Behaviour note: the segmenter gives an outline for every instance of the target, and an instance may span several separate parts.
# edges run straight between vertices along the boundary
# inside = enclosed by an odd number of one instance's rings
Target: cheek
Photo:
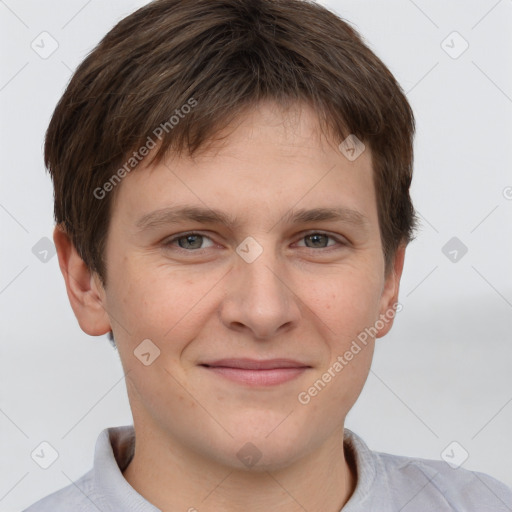
[[[378,316],[381,284],[378,278],[369,272],[365,272],[358,269],[344,269],[338,273],[322,279],[309,281],[307,287],[302,288],[301,297],[307,297],[306,303],[322,321],[328,329],[330,339],[334,338],[343,344],[347,339],[355,337],[363,329],[373,324]]]
[[[123,324],[124,330],[129,332],[132,340],[151,338],[159,340],[164,346],[176,331],[180,333],[200,324],[195,318],[201,311],[201,302],[207,294],[215,280],[206,277],[191,279],[189,275],[184,275],[175,268],[168,266],[155,267],[151,272],[147,271],[143,272],[144,267],[141,261],[139,265],[135,263],[125,266],[112,275],[112,293],[109,297],[108,308],[114,319]]]

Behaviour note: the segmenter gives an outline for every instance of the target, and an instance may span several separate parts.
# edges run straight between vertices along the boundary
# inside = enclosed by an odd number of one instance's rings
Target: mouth
[[[312,366],[303,363],[288,359],[255,360],[251,359],[223,359],[201,364],[199,365],[215,375],[233,381],[247,385],[256,386],[268,386],[281,384],[296,378]]]

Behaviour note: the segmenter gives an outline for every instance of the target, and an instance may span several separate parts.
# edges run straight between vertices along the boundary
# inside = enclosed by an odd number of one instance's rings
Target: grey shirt
[[[357,483],[354,493],[343,508],[342,512],[445,512],[512,512],[512,490],[488,475],[459,468],[454,470],[446,462],[392,455],[370,450],[361,438],[345,428],[344,441],[347,457],[351,458],[357,470]],[[124,478],[122,472],[127,467],[134,453],[135,435],[132,425],[104,429],[97,439],[93,468],[74,483],[40,500],[23,512],[158,512],[159,510],[134,490]]]

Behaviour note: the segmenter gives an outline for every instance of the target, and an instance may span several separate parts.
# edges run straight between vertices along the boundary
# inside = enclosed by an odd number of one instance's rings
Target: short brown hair
[[[155,0],[123,19],[108,33],[77,69],[55,110],[46,135],[44,160],[54,182],[54,213],[56,222],[67,232],[84,262],[106,283],[106,268],[103,256],[116,183],[111,179],[123,177],[131,168],[125,165],[137,149],[146,145],[157,127],[164,127],[154,158],[156,163],[170,150],[191,155],[231,123],[242,110],[268,99],[282,103],[304,102],[313,107],[321,123],[339,143],[352,133],[371,148],[380,230],[387,271],[399,245],[412,240],[416,219],[409,192],[412,176],[414,117],[405,95],[389,70],[365,44],[353,28],[326,8],[306,0]],[[113,192],[98,197],[98,190]]]

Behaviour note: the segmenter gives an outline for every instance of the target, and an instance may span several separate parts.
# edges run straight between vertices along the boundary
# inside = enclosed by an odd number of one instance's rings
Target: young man
[[[120,22],[79,67],[55,111],[46,137],[45,160],[54,182],[56,227],[54,238],[71,305],[82,329],[93,337],[112,332],[125,372],[135,427],[109,428],[99,435],[93,469],[70,486],[34,504],[28,511],[299,511],[512,511],[512,491],[487,475],[449,467],[447,463],[372,452],[357,435],[344,428],[345,417],[359,396],[370,368],[375,340],[389,332],[396,312],[406,245],[414,237],[415,217],[410,198],[414,120],[409,104],[393,76],[347,24],[320,5],[299,0],[156,0]]]

